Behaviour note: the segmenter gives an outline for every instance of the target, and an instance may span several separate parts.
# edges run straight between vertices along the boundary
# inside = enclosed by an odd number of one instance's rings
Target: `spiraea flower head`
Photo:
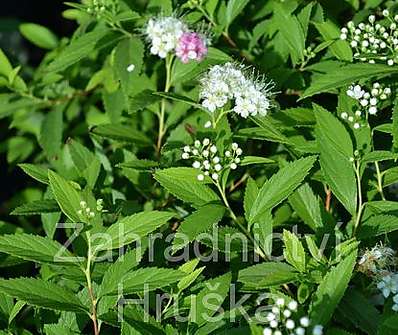
[[[160,16],[155,18],[151,18],[148,22],[145,29],[145,33],[147,38],[151,45],[151,49],[150,50],[152,54],[157,55],[161,58],[165,58],[170,52],[174,52],[178,45],[180,39],[186,31],[188,33],[188,28],[186,24],[181,20],[173,16],[168,16],[166,17]]]
[[[211,142],[209,138],[204,138],[202,141],[196,140],[193,146],[185,146],[181,155],[182,159],[188,160],[189,159],[193,160],[192,167],[199,170],[198,171],[197,179],[202,182],[206,176],[211,177],[213,181],[217,181],[225,170],[229,169],[234,170],[236,169],[241,161],[242,150],[237,143],[233,143],[227,150],[220,152],[215,144]]]
[[[199,33],[195,32],[184,32],[180,38],[177,45],[176,50],[176,56],[184,63],[188,63],[190,60],[201,61],[204,59],[207,54],[208,50],[207,45],[207,40],[205,36]]]
[[[202,101],[202,106],[206,108],[209,112],[213,113],[218,109],[224,108],[228,102],[232,102],[233,106],[231,110],[232,111],[244,118],[257,115],[266,115],[269,111],[271,107],[271,101],[270,99],[273,94],[271,91],[274,85],[269,81],[267,82],[263,76],[258,76],[254,71],[250,71],[242,65],[228,62],[222,65],[216,65],[210,68],[208,72],[201,78],[201,85],[200,98]]]
[[[358,270],[372,277],[379,277],[389,273],[395,266],[397,261],[396,256],[396,251],[380,243],[370,249],[366,249],[361,255],[358,261]]]
[[[323,325],[312,325],[308,316],[303,315],[299,312],[298,303],[294,300],[287,303],[284,298],[278,298],[266,316],[266,318],[268,325],[263,331],[263,335],[280,335],[284,334],[305,335],[323,335]]]
[[[341,118],[353,124],[354,129],[360,128],[363,120],[367,118],[367,115],[376,115],[381,106],[382,102],[386,100],[392,93],[391,88],[383,86],[377,82],[373,84],[371,89],[368,88],[355,83],[349,86],[346,92],[346,94],[357,102],[354,111],[345,111],[340,114]]]
[[[391,66],[398,63],[398,29],[397,31],[398,16],[392,16],[388,10],[383,10],[383,17],[377,19],[375,15],[369,15],[367,22],[361,22],[356,25],[351,21],[341,29],[340,39],[348,41],[354,53],[354,58],[364,62],[374,63],[379,62],[386,63]]]

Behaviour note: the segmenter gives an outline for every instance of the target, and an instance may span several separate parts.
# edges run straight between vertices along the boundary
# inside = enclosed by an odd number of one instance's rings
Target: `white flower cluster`
[[[398,273],[392,273],[382,277],[382,278],[380,282],[378,282],[377,287],[381,292],[386,299],[390,297],[391,294],[393,297],[393,304],[392,309],[396,312],[398,312]]]
[[[239,65],[228,62],[222,65],[214,65],[201,79],[201,85],[200,98],[203,106],[213,114],[217,109],[222,108],[230,101],[234,101],[233,111],[242,117],[247,118],[250,114],[251,116],[260,115],[266,115],[271,107],[270,96],[272,95],[271,90],[273,87],[273,82],[266,82],[263,77],[256,77],[253,71],[250,75],[243,65]]]
[[[197,177],[198,181],[203,181],[206,176],[210,176],[214,181],[218,180],[223,171],[229,168],[235,170],[241,161],[240,157],[242,154],[242,150],[237,143],[232,143],[231,148],[225,151],[220,155],[216,146],[208,138],[204,138],[202,142],[198,140],[195,141],[193,146],[186,146],[183,148],[182,159],[194,159],[192,166],[200,171]]]
[[[88,207],[86,202],[84,201],[80,201],[80,207],[81,209],[77,212],[78,214],[83,216],[87,219],[91,219],[95,217],[95,212],[89,207]],[[96,202],[96,211],[99,212],[99,213],[104,212],[103,207],[103,199],[98,199]]]
[[[169,17],[163,17],[151,18],[148,22],[145,31],[148,39],[151,44],[150,52],[155,55],[157,55],[161,58],[165,58],[167,54],[175,50],[178,44],[181,37],[184,33],[188,31],[187,25],[177,18],[171,16]]]
[[[277,298],[271,310],[266,317],[270,327],[264,328],[263,335],[282,335],[286,334],[293,335],[307,335],[305,334],[319,335],[323,335],[323,326],[319,325],[311,326],[311,321],[306,315],[298,319],[297,313],[298,303],[293,300],[286,304],[285,300],[282,298]]]
[[[379,108],[381,103],[388,98],[391,94],[391,88],[383,86],[376,82],[373,85],[370,91],[358,84],[352,84],[345,93],[350,97],[358,101],[358,106],[357,110],[353,113],[349,113],[349,111],[342,112],[340,116],[344,119],[355,124],[353,126],[356,130],[362,126],[360,122],[363,117],[366,117],[366,114],[373,115],[377,114]]]
[[[388,23],[377,21],[375,15],[370,15],[366,23],[362,22],[357,25],[355,25],[352,21],[348,22],[347,27],[342,27],[341,32],[340,39],[348,41],[354,52],[354,57],[362,61],[366,61],[370,63],[374,63],[377,61],[385,62],[391,66],[398,63],[398,31],[397,29],[398,15],[391,16],[388,10],[384,10],[383,15]]]
[[[381,244],[379,244],[370,249],[366,249],[361,256],[358,262],[358,271],[362,272],[371,276],[377,276],[385,274],[389,268],[395,265],[396,260],[395,256],[396,252],[392,249],[388,247]]]

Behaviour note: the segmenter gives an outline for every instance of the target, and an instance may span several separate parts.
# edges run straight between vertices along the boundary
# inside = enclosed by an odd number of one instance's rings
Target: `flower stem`
[[[230,205],[226,196],[225,191],[218,181],[217,182],[213,182],[216,186],[220,194],[225,205],[228,209],[231,217],[233,220],[246,236],[253,244],[257,253],[264,259],[268,259],[265,253],[261,250],[261,248],[255,240],[250,233],[241,223],[237,218]]]
[[[355,235],[358,228],[359,227],[363,209],[364,207],[362,196],[361,178],[360,171],[360,163],[361,162],[357,161],[354,164],[354,170],[356,175],[357,185],[358,198],[357,211],[355,223],[354,228],[353,235]]]
[[[382,199],[382,200],[386,200],[383,191],[382,180],[382,176],[380,170],[378,162],[376,160],[375,164],[377,176],[378,187],[377,187]]]
[[[166,131],[165,122],[165,117],[166,99],[162,97],[160,109],[160,113],[158,114],[159,122],[159,126],[158,137],[156,146],[156,150],[158,155],[160,154],[160,148],[161,150],[163,136],[164,136]],[[174,58],[175,57],[167,55],[165,62],[166,72],[166,80],[164,92],[167,93],[169,92],[171,85],[171,70]]]
[[[85,270],[85,274],[87,283],[87,287],[92,306],[91,314],[90,316],[92,320],[93,324],[94,335],[99,335],[99,331],[100,332],[97,318],[97,314],[96,307],[97,301],[95,297],[92,285],[91,272],[92,255],[91,240],[90,232],[86,232],[87,241],[88,245],[87,260],[87,265]]]

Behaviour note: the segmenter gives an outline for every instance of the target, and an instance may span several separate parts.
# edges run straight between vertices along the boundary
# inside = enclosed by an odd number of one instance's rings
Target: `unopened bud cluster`
[[[364,62],[375,63],[376,61],[380,61],[386,63],[391,66],[398,63],[398,32],[397,27],[398,19],[398,15],[392,16],[388,10],[383,10],[383,19],[379,20],[376,19],[375,15],[370,15],[366,23],[362,22],[357,25],[355,25],[352,21],[348,22],[347,27],[342,27],[341,32],[340,39],[348,41],[354,53],[354,57]]]
[[[241,161],[242,150],[237,143],[232,143],[231,147],[223,152],[219,152],[217,147],[208,138],[204,138],[203,141],[196,140],[193,146],[184,146],[181,157],[186,160],[191,159],[193,160],[192,167],[199,170],[197,177],[198,181],[203,181],[205,176],[209,176],[215,181],[217,181],[225,170],[230,169],[235,170]]]
[[[90,4],[88,5],[87,10],[88,13],[93,15],[99,18],[107,11],[112,11],[110,12],[116,13],[118,9],[118,2],[114,0],[92,0]]]
[[[340,114],[341,118],[349,122],[353,123],[353,127],[357,129],[361,127],[361,121],[366,118],[367,114],[372,115],[376,115],[379,109],[382,102],[388,98],[391,94],[391,88],[383,86],[377,82],[372,85],[372,89],[368,90],[364,87],[358,84],[352,84],[346,92],[348,96],[357,101],[356,109],[354,112],[350,111],[345,111]]]
[[[300,316],[298,312],[298,304],[294,299],[287,304],[283,298],[277,298],[270,312],[266,316],[268,326],[263,330],[263,335],[283,335],[287,334],[292,335],[323,335],[323,326],[319,325],[311,325],[311,321],[308,316]]]
[[[103,207],[103,199],[98,199],[96,202],[96,206],[95,210],[91,209],[87,204],[85,201],[80,201],[80,207],[81,209],[77,212],[79,215],[84,217],[84,218],[89,220],[95,217],[96,213],[100,213],[104,212]]]

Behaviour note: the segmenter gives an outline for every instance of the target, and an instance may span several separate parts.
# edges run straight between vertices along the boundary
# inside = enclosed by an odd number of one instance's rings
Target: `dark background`
[[[36,47],[24,39],[19,33],[18,26],[24,22],[33,22],[47,27],[60,37],[66,36],[70,36],[76,28],[75,23],[62,17],[62,13],[67,7],[63,4],[63,0],[20,0],[0,1],[0,47],[6,54],[14,66],[21,64],[26,68],[33,67],[38,65],[46,51]],[[4,150],[5,140],[8,136],[9,128],[9,122],[4,119],[0,121],[0,218],[6,216],[9,209],[5,202],[30,183],[31,179],[24,174],[21,169],[8,165]]]

